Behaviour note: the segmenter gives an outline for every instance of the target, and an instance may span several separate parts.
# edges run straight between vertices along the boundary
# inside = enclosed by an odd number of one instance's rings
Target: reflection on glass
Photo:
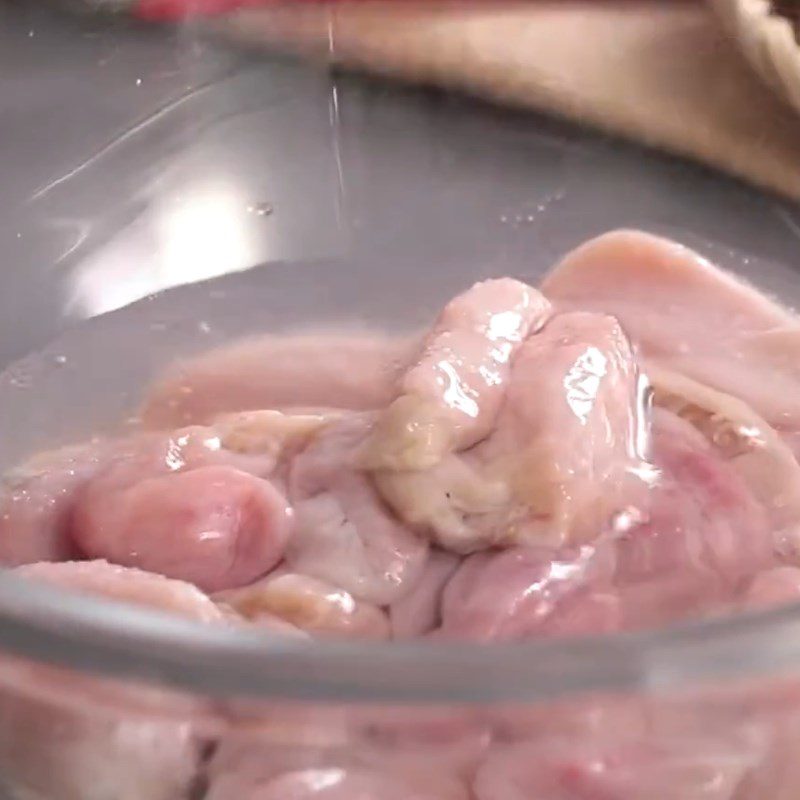
[[[207,185],[163,201],[78,265],[71,283],[69,306],[71,312],[80,316],[91,316],[116,309],[152,293],[171,287],[198,281],[245,269],[264,258],[263,228],[256,231],[255,226],[264,226],[263,215],[255,215],[247,211],[253,204],[232,186]]]

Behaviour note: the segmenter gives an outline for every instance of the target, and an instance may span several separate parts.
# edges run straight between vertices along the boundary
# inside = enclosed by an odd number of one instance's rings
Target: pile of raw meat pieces
[[[800,321],[792,313],[677,244],[636,232],[614,232],[582,245],[554,268],[538,289],[513,278],[484,280],[449,302],[426,334],[401,339],[365,333],[254,338],[176,365],[152,388],[141,413],[141,430],[117,439],[102,438],[37,456],[5,476],[0,495],[0,563],[34,579],[219,625],[257,625],[277,636],[383,640],[423,637],[489,643],[635,629],[800,600]],[[630,739],[576,733],[570,722],[568,740],[538,739],[530,729],[511,737],[509,719],[481,723],[466,752],[424,773],[354,757],[331,766],[317,751],[253,753],[222,742],[207,767],[205,798],[212,800],[764,800],[781,797],[762,772],[776,775],[777,732],[757,745],[729,737],[713,751],[651,731],[634,735],[634,712],[617,710],[626,720],[607,723]],[[126,790],[89,789],[70,768],[41,710],[28,701],[0,703],[0,766],[41,800],[174,800],[188,796],[203,749],[184,728],[145,734],[135,722],[128,747],[108,745],[108,732],[85,726],[73,734],[66,752],[85,760],[102,739],[103,780],[114,782],[114,758],[125,764]],[[7,726],[36,736],[28,759],[11,757]],[[500,725],[510,746],[489,750]]]

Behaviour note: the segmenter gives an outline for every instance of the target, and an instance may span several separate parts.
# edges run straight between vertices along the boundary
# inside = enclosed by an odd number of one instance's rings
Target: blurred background
[[[329,69],[319,58],[298,58],[260,42],[272,28],[247,19],[228,25],[225,17],[192,16],[164,24],[144,22],[127,13],[20,0],[0,0],[0,245],[3,288],[0,300],[0,361],[5,362],[44,342],[64,324],[118,308],[160,289],[281,261],[340,260],[453,270],[466,263],[501,272],[537,272],[578,241],[615,226],[637,226],[674,235],[733,267],[742,259],[761,258],[766,288],[783,293],[787,287],[776,264],[799,266],[800,214],[792,197],[758,189],[703,166],[561,119],[440,88]],[[615,90],[625,95],[625,80]]]

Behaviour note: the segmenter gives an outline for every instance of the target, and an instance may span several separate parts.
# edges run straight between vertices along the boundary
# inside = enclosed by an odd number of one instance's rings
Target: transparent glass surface
[[[346,76],[215,41],[194,24],[172,31],[27,4],[0,4],[0,253],[0,469],[9,468],[33,452],[127,425],[149,380],[168,362],[255,332],[281,332],[336,325],[399,331],[420,328],[450,296],[480,277],[510,274],[535,281],[562,253],[593,235],[618,227],[635,227],[675,237],[793,306],[800,297],[800,209],[701,168],[539,116],[506,111],[463,98]],[[0,780],[9,800],[679,800],[794,800],[800,792],[800,608],[688,625],[660,632],[520,645],[328,644],[288,641],[263,632],[196,625],[136,608],[65,594],[2,574],[0,585]]]

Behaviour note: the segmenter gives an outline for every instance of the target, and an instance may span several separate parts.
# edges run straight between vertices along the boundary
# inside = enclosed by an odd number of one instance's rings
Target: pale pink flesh
[[[13,787],[13,797],[49,800],[107,800],[112,797],[134,800],[174,800],[187,796],[200,762],[200,747],[193,735],[191,725],[152,721],[128,720],[114,716],[93,715],[85,711],[75,712],[55,710],[48,705],[0,693],[0,771],[5,785]]]
[[[63,561],[75,556],[75,551],[69,536],[70,515],[76,491],[100,469],[105,459],[103,446],[92,444],[40,456],[35,464],[25,465],[0,484],[0,564],[10,567],[40,561]]]
[[[80,593],[86,593],[167,612],[196,621],[214,623],[224,621],[224,615],[211,599],[191,583],[173,579],[139,569],[110,563],[104,560],[51,563],[37,563],[19,567],[15,572],[21,576]]]
[[[695,740],[691,737],[619,739],[625,731],[609,731],[597,739],[548,739],[499,750],[484,763],[473,786],[477,800],[626,800],[733,800],[738,784],[761,755],[745,743],[716,738]]]
[[[777,470],[758,480],[701,427],[656,407],[649,437],[636,359],[625,333],[660,370],[667,366],[746,399],[800,451],[800,329],[794,316],[675,244],[623,231],[600,239],[571,254],[545,283],[560,312],[533,336],[508,317],[512,337],[486,335],[523,284],[501,280],[489,294],[468,293],[447,306],[429,337],[421,361],[401,378],[413,351],[408,342],[302,339],[253,341],[177,367],[157,391],[144,416],[152,425],[214,419],[213,425],[120,440],[101,452],[90,447],[20,479],[0,501],[0,562],[71,558],[77,549],[190,580],[215,594],[218,606],[192,584],[100,561],[35,564],[19,569],[22,575],[207,622],[242,622],[242,616],[273,632],[383,639],[434,636],[490,642],[614,632],[734,609],[757,610],[800,600],[800,568],[778,566],[774,536],[777,517],[766,498],[774,476],[773,496],[781,500],[795,473]],[[208,800],[796,800],[797,766],[798,726],[767,722],[759,742],[744,743],[722,734],[652,733],[652,714],[636,713],[563,720],[555,713],[529,719],[524,710],[491,716],[496,741],[451,710],[443,713],[443,727],[465,731],[451,740],[415,708],[384,716],[383,725],[349,714],[341,732],[320,724],[293,729],[279,713],[266,723],[268,737],[337,739],[348,755],[322,748],[310,756],[299,746],[254,748],[254,769],[214,757]],[[0,772],[51,800],[104,800],[123,780],[132,800],[175,800],[184,797],[198,760],[191,726],[82,717],[0,693]],[[432,469],[393,473],[404,444],[379,468],[363,455],[377,414],[324,415],[298,424],[269,410],[243,415],[233,433],[219,411],[316,405],[369,410],[390,404],[402,390],[404,399],[433,401],[413,424],[440,426]],[[458,552],[503,545],[467,558],[430,548],[418,535],[445,520],[433,538]],[[277,488],[286,479],[299,527],[291,538],[288,507]],[[405,525],[382,503],[378,490],[410,478],[405,491],[385,495]],[[479,401],[477,414],[464,413],[467,398]],[[350,740],[369,731],[377,743]]]
[[[654,460],[661,473],[660,483],[652,492],[643,524],[635,526],[620,539],[617,548],[617,583],[621,593],[626,627],[638,627],[661,624],[707,610],[719,611],[732,602],[735,590],[742,578],[770,564],[774,560],[773,543],[764,509],[730,464],[714,453],[706,440],[690,425],[669,412],[658,410],[655,416],[653,443]]]
[[[466,787],[455,783],[439,790],[435,781],[427,786],[421,781],[411,781],[399,774],[388,774],[361,768],[332,766],[286,772],[265,783],[248,786],[232,782],[213,785],[206,800],[469,800]]]
[[[535,532],[539,520],[547,530],[544,537],[555,537],[555,543],[593,540],[610,523],[613,515],[627,507],[636,506],[647,493],[649,472],[646,462],[648,435],[644,392],[647,386],[639,374],[629,342],[613,317],[577,312],[555,316],[540,334],[527,339],[514,364],[506,400],[495,430],[475,455],[489,467],[505,474],[517,504],[529,507],[529,519],[521,522],[522,535],[510,535],[510,541],[525,542],[525,527],[530,521]]]
[[[800,745],[800,721],[797,717],[796,710],[787,704],[787,699],[782,692],[779,701],[784,712],[767,722],[769,733],[768,751],[757,766],[744,779],[735,794],[734,800],[797,800],[800,783],[800,761],[797,756]]]
[[[434,629],[440,622],[440,606],[443,591],[449,580],[458,567],[460,562],[457,556],[440,550],[432,550],[422,575],[409,593],[392,604],[389,609],[393,639],[409,639],[423,635]]]
[[[296,514],[296,528],[286,552],[286,561],[291,569],[326,581],[365,601],[380,605],[389,604],[407,593],[422,571],[428,556],[428,544],[395,519],[383,505],[367,477],[359,471],[355,463],[357,451],[369,429],[370,419],[356,416],[349,420],[330,424],[294,461],[290,475],[290,498]]]
[[[291,744],[278,726],[270,739],[243,741],[233,737],[222,742],[208,766],[210,787],[206,800],[228,800],[272,798],[280,800],[296,796],[303,799],[332,798],[347,800],[381,800],[469,800],[467,784],[488,742],[483,732],[464,729],[460,721],[453,725],[449,715],[438,712],[450,734],[442,740],[427,740],[424,736],[427,715],[424,711],[416,720],[416,738],[408,727],[409,741],[392,738],[370,747],[351,737],[344,748],[318,746],[301,743]],[[387,709],[381,709],[377,718],[386,721],[394,717]],[[405,719],[403,712],[398,710],[398,719]]]
[[[84,487],[97,479],[103,486],[116,485],[202,466],[225,464],[259,475],[271,473],[275,465],[275,453],[240,453],[224,448],[218,429],[204,427],[190,427],[164,434],[143,433],[119,439],[93,442],[40,455],[6,476],[5,486],[0,487],[0,564],[12,566],[39,561],[60,561],[80,555],[72,538],[72,519],[76,502]]]
[[[448,456],[429,471],[375,473],[376,485],[396,513],[449,550],[466,553],[495,545],[555,545],[592,540],[610,526],[616,513],[642,502],[647,494],[650,471],[646,463],[647,429],[643,395],[646,385],[639,374],[628,341],[613,318],[595,314],[574,313],[555,316],[542,331],[526,339],[513,363],[504,402],[492,434],[470,451]]]
[[[437,789],[439,794],[449,797],[453,788],[471,781],[479,765],[485,758],[492,742],[492,728],[478,711],[471,707],[437,706],[418,707],[385,705],[379,709],[356,711],[353,718],[361,724],[352,752],[357,763],[391,774],[403,775],[419,785]]]
[[[0,690],[0,770],[4,779],[21,791],[25,789],[34,797],[63,800],[108,800],[109,796],[137,800],[174,800],[185,795],[195,775],[200,760],[200,746],[190,722],[160,719],[155,708],[145,717],[126,713],[124,709],[156,700],[155,691],[127,684],[107,685],[102,681],[68,673],[59,676],[45,672],[39,675],[39,691],[44,680],[51,694],[56,691],[56,681],[61,681],[60,691],[81,698],[80,705],[72,710],[67,703],[57,705]],[[15,570],[19,575],[72,591],[100,596],[173,614],[204,623],[221,623],[224,617],[210,599],[192,585],[145,572],[99,561],[30,564]],[[102,698],[111,701],[112,712],[95,704]],[[181,711],[189,717],[197,709],[185,703]],[[167,702],[167,693],[162,691],[160,701]]]
[[[478,283],[446,305],[426,339],[419,359],[401,379],[401,396],[380,418],[369,443],[367,460],[371,468],[418,469],[434,466],[449,450],[460,450],[477,442],[490,432],[503,398],[514,354],[530,333],[543,325],[549,313],[549,304],[536,289],[516,280],[505,278]]]
[[[89,485],[80,498],[73,515],[73,537],[80,550],[90,558],[105,558],[119,564],[140,568],[193,583],[205,591],[214,591],[246,585],[266,573],[280,562],[291,531],[292,516],[284,498],[269,482],[230,467],[215,466],[140,480],[132,485],[112,490],[106,484]]]
[[[589,546],[555,553],[546,549],[516,548],[503,551],[474,554],[466,559],[445,588],[441,609],[442,624],[436,633],[437,637],[456,638],[479,641],[511,641],[533,636],[559,632],[559,617],[562,606],[566,605],[564,632],[590,632],[570,629],[580,626],[573,621],[584,613],[581,606],[587,602],[594,606],[595,598],[579,594],[587,584],[606,585],[614,569],[607,550],[599,553]],[[592,608],[587,618],[594,621],[596,609]]]
[[[356,599],[347,592],[322,580],[280,569],[261,580],[244,587],[221,593],[214,598],[223,601],[246,619],[258,622],[264,618],[278,618],[300,629],[321,637],[384,640],[390,638],[389,620],[385,612],[376,606]]]
[[[645,368],[652,382],[655,405],[671,411],[687,421],[705,438],[713,451],[724,459],[749,487],[756,501],[763,506],[775,534],[775,541],[787,553],[800,548],[800,465],[788,442],[759,415],[739,399],[674,372],[646,363]]]
[[[740,579],[773,563],[772,541],[764,512],[732,467],[716,454],[702,436],[688,424],[666,411],[657,411],[652,453],[661,478],[650,494],[650,504],[640,509],[644,521],[629,520],[629,529],[596,546],[561,550],[520,548],[474,555],[466,559],[443,591],[442,625],[436,636],[489,641],[552,635],[574,635],[653,626],[683,619],[693,614],[723,611],[735,605]]]
[[[334,334],[265,336],[245,340],[176,364],[152,388],[142,411],[143,422],[149,427],[168,428],[210,421],[220,413],[247,410],[298,407],[333,407],[358,410],[381,408],[397,395],[397,383],[404,367],[413,356],[417,343],[411,339],[385,337],[373,334]]]
[[[51,704],[53,708],[87,713],[93,709],[108,716],[157,721],[193,721],[213,724],[211,711],[203,698],[172,690],[159,685],[118,680],[4,656],[0,661],[0,684],[20,697]],[[194,585],[136,569],[97,560],[91,561],[28,564],[14,570],[19,576],[72,592],[128,604],[206,624],[223,625],[242,625],[242,619],[222,609]]]
[[[748,610],[755,610],[800,602],[800,568],[783,566],[771,569],[757,574],[749,584],[743,598],[743,609]]]
[[[615,315],[643,354],[653,362],[699,380],[744,400],[776,427],[791,432],[800,430],[800,326],[797,317],[754,289],[679,244],[636,231],[618,231],[596,238],[567,255],[543,281],[542,290],[558,307],[601,311]]]

